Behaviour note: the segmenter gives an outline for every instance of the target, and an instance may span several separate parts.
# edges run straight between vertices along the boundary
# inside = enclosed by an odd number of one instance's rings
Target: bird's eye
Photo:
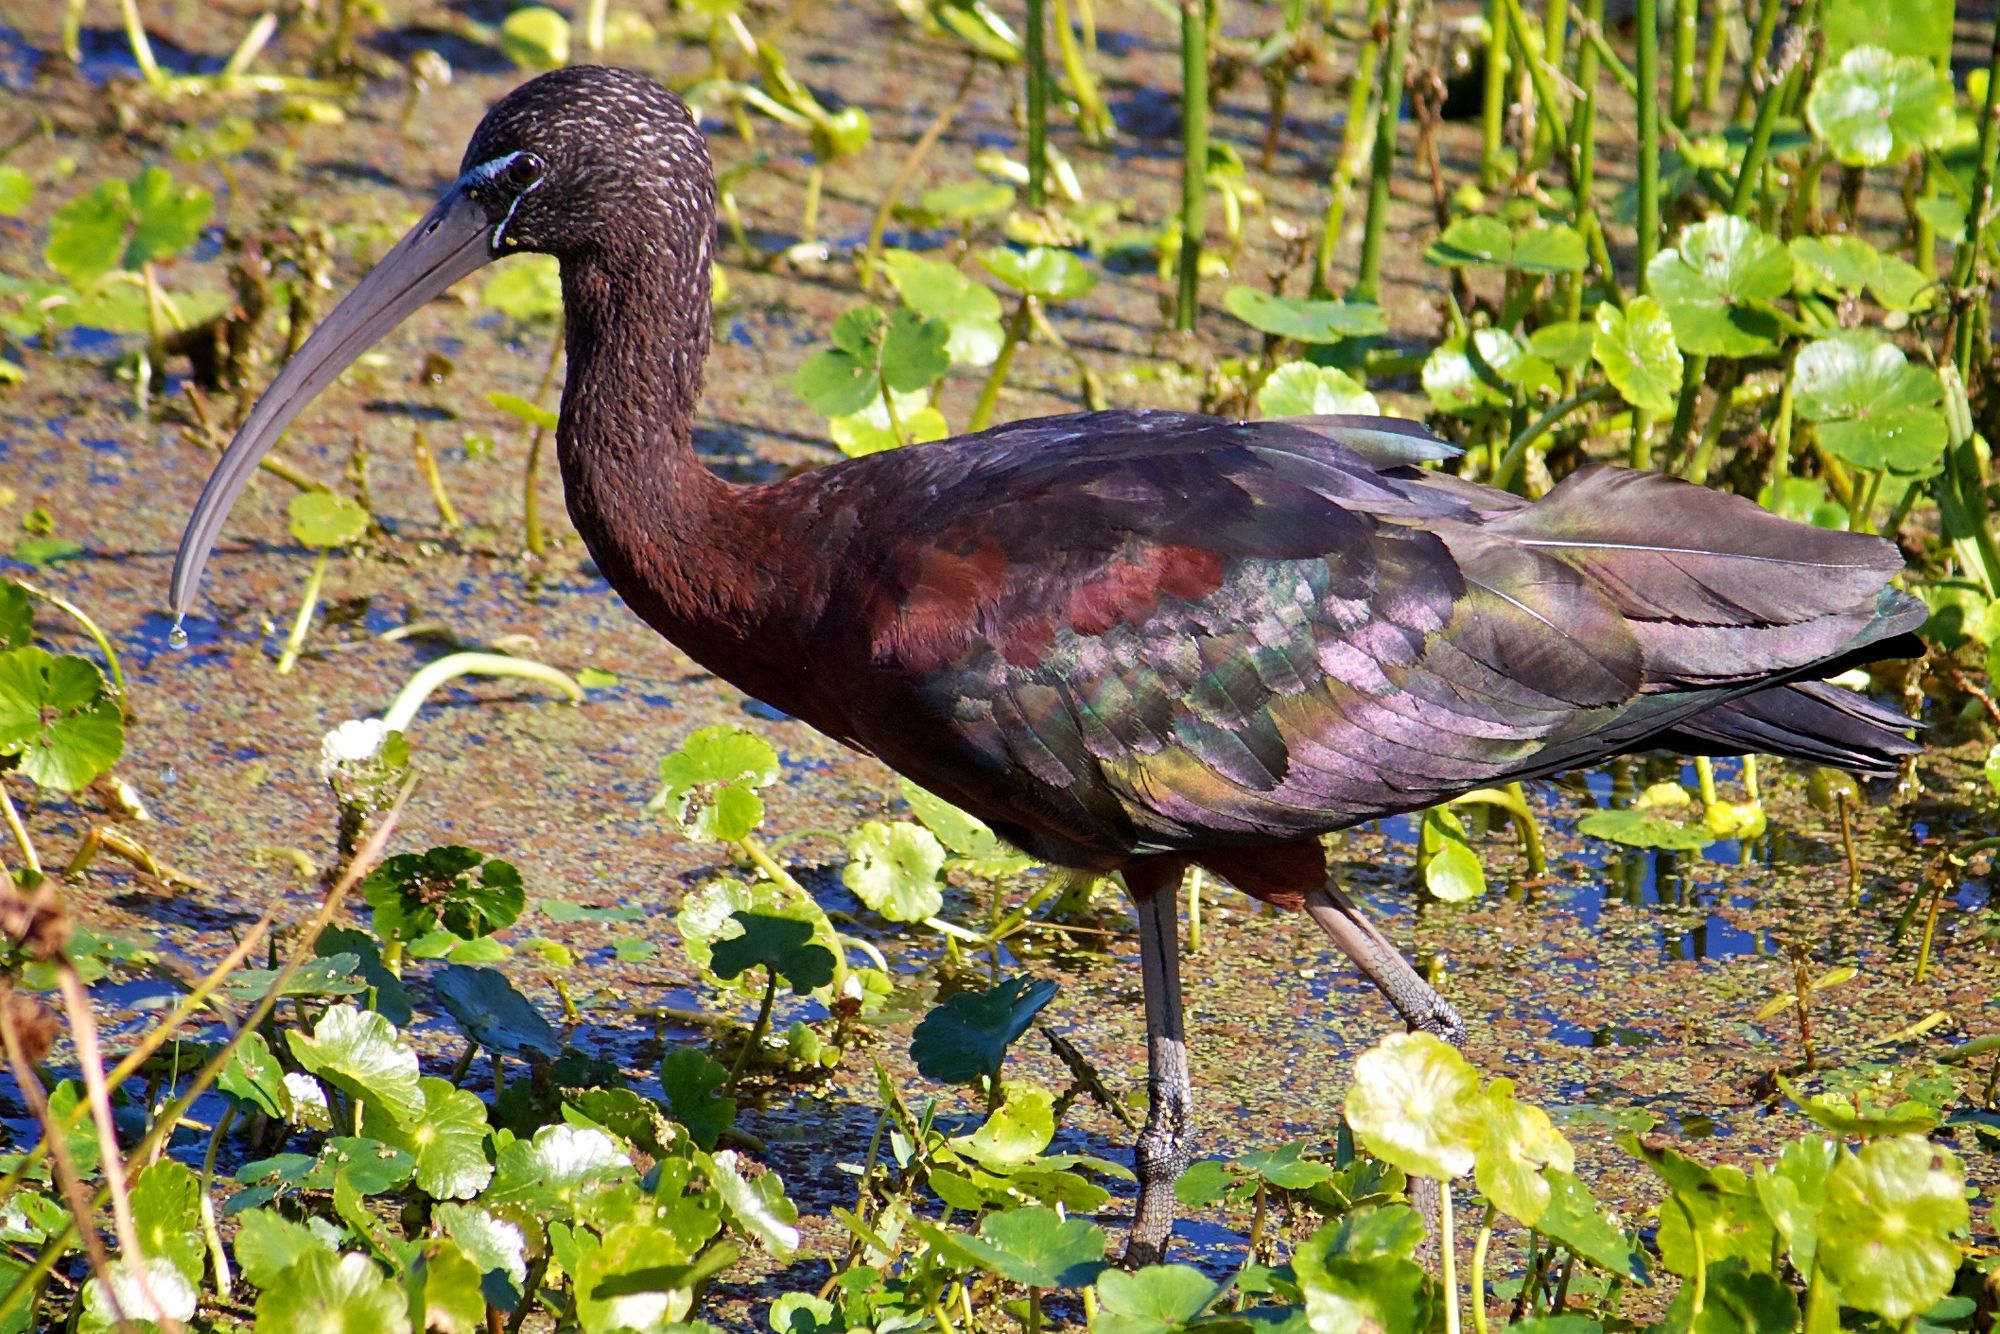
[[[539,182],[546,171],[542,160],[532,153],[518,152],[509,157],[502,165],[497,173],[499,182],[507,189],[516,193],[522,192]]]

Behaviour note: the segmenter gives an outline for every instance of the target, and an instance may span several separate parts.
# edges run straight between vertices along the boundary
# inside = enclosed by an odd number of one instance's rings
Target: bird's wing
[[[1039,854],[1076,863],[1127,852],[1297,838],[1550,766],[1546,758],[1602,754],[1685,715],[1726,684],[1831,657],[1867,620],[1850,606],[1888,577],[1848,539],[1797,579],[1760,519],[1699,488],[1583,473],[1536,506],[1407,466],[1431,444],[1408,424],[1248,423],[1103,414],[1039,422],[913,453],[894,528],[863,545],[836,604],[869,660],[850,687],[848,733],[896,767],[979,811]],[[1687,539],[1704,525],[1724,528],[1721,553]],[[1770,520],[1797,549],[1799,528]],[[1777,628],[1784,644],[1754,639]]]

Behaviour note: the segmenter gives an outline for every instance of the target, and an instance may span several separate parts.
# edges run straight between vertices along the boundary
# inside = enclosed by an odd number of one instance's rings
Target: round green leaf
[[[526,1059],[553,1059],[562,1053],[562,1040],[555,1030],[503,974],[493,969],[450,963],[440,969],[431,983],[439,1005],[453,1018],[470,1039],[489,1050]]]
[[[778,774],[777,754],[767,741],[741,728],[720,725],[699,729],[661,763],[662,788],[647,805],[649,810],[668,812],[689,839],[735,841],[748,835],[762,819],[762,803],[753,790],[774,783]]]
[[[882,264],[906,304],[923,317],[943,321],[949,330],[946,352],[952,363],[977,367],[990,365],[996,358],[1004,340],[999,299],[991,289],[975,281],[953,265],[908,251],[891,249],[884,254]]]
[[[1843,1303],[1900,1323],[1927,1310],[1950,1291],[1959,1265],[1959,1249],[1952,1236],[1969,1225],[1962,1170],[1950,1155],[1921,1137],[1910,1135],[1871,1141],[1856,1152],[1843,1151],[1828,1180],[1818,1223],[1819,1257],[1839,1286]]]
[[[42,787],[69,793],[81,790],[116,763],[123,752],[124,718],[116,702],[108,695],[102,675],[94,663],[77,656],[58,657],[38,647],[27,646],[0,653],[0,758],[13,757],[21,774]]]
[[[724,981],[736,978],[752,967],[762,967],[787,982],[795,993],[803,995],[832,982],[837,958],[829,949],[813,941],[813,926],[795,917],[739,911],[732,917],[743,930],[737,935],[714,942],[709,967]]]
[[[1653,297],[1638,297],[1623,311],[1609,301],[1597,307],[1596,331],[1591,340],[1591,353],[1615,389],[1632,405],[1659,417],[1673,412],[1683,373],[1683,358],[1676,343],[1673,326],[1659,303]]]
[[[1005,214],[1014,206],[1015,188],[1005,182],[975,179],[938,186],[924,192],[920,199],[922,211],[944,220],[965,221]]]
[[[433,1220],[483,1272],[502,1271],[517,1284],[524,1280],[526,1271],[525,1237],[520,1227],[478,1206],[442,1202],[433,1210]]]
[[[1258,413],[1267,418],[1320,415],[1379,415],[1381,410],[1377,398],[1344,371],[1303,361],[1293,361],[1278,367],[1259,388],[1256,398]]]
[[[1184,1327],[1202,1314],[1222,1293],[1222,1287],[1197,1268],[1181,1264],[1155,1264],[1135,1272],[1114,1268],[1103,1271],[1096,1283],[1100,1313],[1095,1325],[1097,1334],[1161,1334]]]
[[[255,1312],[257,1334],[410,1334],[406,1302],[402,1293],[391,1286],[371,1259],[359,1253],[341,1254],[316,1249],[307,1252],[283,1273],[279,1281],[259,1294]]]
[[[1351,303],[1335,300],[1305,300],[1280,297],[1253,287],[1237,285],[1226,290],[1223,304],[1235,316],[1261,332],[1308,343],[1324,344],[1380,335],[1387,332],[1387,320],[1379,306],[1369,303]]]
[[[321,1017],[310,1036],[295,1029],[285,1032],[294,1056],[305,1070],[351,1095],[387,1111],[398,1124],[406,1124],[423,1114],[425,1102],[419,1085],[419,1066],[416,1054],[384,1016],[345,1004],[332,1007]]]
[[[1755,355],[1773,348],[1780,327],[1772,314],[1754,304],[1782,297],[1791,287],[1792,259],[1781,243],[1743,218],[1725,215],[1694,224],[1684,229],[1677,247],[1660,252],[1646,269],[1650,292],[1666,310],[1681,349],[1687,353],[1739,357]]]
[[[1104,1270],[1103,1259],[1107,1238],[1102,1229],[1084,1219],[1065,1219],[1054,1210],[1035,1205],[987,1215],[981,1222],[978,1236],[953,1238],[985,1267],[1011,1281],[1035,1288],[1078,1287],[1091,1283]]]
[[[1450,1179],[1471,1171],[1483,1136],[1485,1107],[1476,1074],[1455,1047],[1432,1035],[1420,1033],[1394,1034],[1358,1058],[1346,1102],[1346,1116],[1358,1141],[1373,1154],[1413,1175]]]
[[[498,269],[481,289],[481,301],[513,319],[525,322],[547,322],[560,318],[563,311],[559,264],[553,256],[524,254],[512,258]]]
[[[196,185],[179,186],[164,168],[149,165],[131,183],[130,196],[134,227],[122,260],[122,268],[136,271],[150,261],[174,256],[193,242],[213,212],[213,195],[206,189]]]
[[[421,1118],[405,1127],[373,1126],[378,1138],[413,1155],[417,1185],[435,1201],[471,1199],[484,1188],[494,1172],[484,1153],[489,1130],[485,1105],[477,1095],[457,1088],[444,1079],[426,1076],[419,1081],[426,1109]]]
[[[934,915],[943,907],[941,874],[945,858],[944,848],[929,830],[917,824],[868,821],[847,842],[848,861],[841,879],[869,908],[892,922],[920,921]]]
[[[1003,1101],[974,1132],[953,1138],[952,1146],[987,1169],[1003,1174],[1032,1161],[1048,1147],[1055,1131],[1054,1098],[1048,1090],[1016,1079],[1005,1084]]]
[[[961,991],[925,1015],[913,1032],[910,1052],[923,1076],[948,1083],[963,1083],[997,1075],[1008,1046],[1021,1035],[1037,1013],[1054,998],[1058,990],[1056,983],[1023,975],[1005,981],[986,991]]]
[[[1799,351],[1794,370],[1800,416],[1818,423],[1818,440],[1829,452],[1860,468],[1885,468],[1907,475],[1922,475],[1936,466],[1950,437],[1940,377],[1926,366],[1909,363],[1899,348],[1854,332],[1816,340]]]
[[[1954,121],[1951,87],[1928,59],[1893,55],[1878,47],[1864,46],[1847,51],[1836,68],[1822,73],[1815,81],[1806,103],[1807,123],[1845,166],[1864,167],[1883,165],[1925,149],[1942,147],[1953,133]]]
[[[1692,850],[1705,847],[1716,839],[1705,828],[1681,824],[1641,810],[1625,809],[1603,809],[1589,812],[1578,821],[1578,831],[1586,835],[1633,847]]]
[[[532,70],[551,70],[567,64],[569,58],[570,36],[569,24],[562,14],[546,7],[531,6],[515,10],[503,20],[500,32],[500,45],[504,53],[521,68]]]
[[[1475,1174],[1480,1189],[1497,1208],[1527,1227],[1536,1226],[1548,1204],[1552,1192],[1543,1170],[1574,1171],[1574,1153],[1571,1145],[1539,1107],[1515,1099],[1511,1080],[1495,1079],[1484,1094],[1487,1122],[1485,1137],[1476,1152]]]
[[[710,1182],[721,1196],[725,1207],[736,1226],[759,1241],[779,1260],[789,1259],[799,1246],[800,1234],[796,1226],[799,1211],[784,1194],[782,1183],[774,1172],[766,1170],[753,1180],[746,1177],[738,1166],[739,1158],[733,1150],[715,1153],[708,1165]]]
[[[1001,247],[990,247],[976,255],[978,263],[991,275],[1015,291],[1053,301],[1067,301],[1083,295],[1095,286],[1098,277],[1078,256],[1067,250],[1043,246],[1036,246],[1019,252]]]
[[[1424,252],[1427,262],[1451,268],[1490,267],[1540,274],[1579,273],[1587,266],[1587,251],[1580,233],[1566,224],[1534,225],[1514,233],[1498,218],[1478,216],[1455,218]]]
[[[636,1175],[630,1156],[611,1135],[600,1129],[563,1124],[543,1126],[531,1140],[517,1140],[499,1149],[492,1181],[479,1199],[481,1205],[508,1220],[524,1226],[543,1222],[573,1219],[589,1198],[634,1180]]]
[[[884,325],[881,348],[881,377],[891,390],[902,393],[913,393],[927,388],[946,373],[950,364],[947,348],[950,336],[950,329],[943,320],[926,318],[908,307],[897,307]]]
[[[1454,337],[1440,343],[1426,359],[1421,371],[1421,382],[1434,407],[1444,413],[1461,414],[1483,407],[1506,406],[1508,397],[1499,386],[1482,377],[1469,354],[1467,339]]]
[[[131,210],[129,185],[122,181],[103,181],[91,191],[59,207],[51,218],[44,258],[49,267],[75,288],[84,289],[122,263]]]
[[[307,491],[294,496],[289,503],[290,530],[295,540],[308,547],[324,549],[345,545],[358,540],[367,530],[368,512],[351,497],[328,491]]]
[[[129,1201],[141,1253],[155,1260],[165,1257],[188,1282],[199,1286],[204,1272],[206,1253],[201,1228],[200,1181],[189,1167],[165,1158],[144,1166],[131,1183]]]
[[[236,1215],[237,1231],[232,1246],[237,1266],[245,1279],[260,1288],[269,1288],[276,1285],[285,1271],[307,1254],[316,1251],[333,1252],[332,1242],[313,1228],[286,1218],[269,1208],[251,1208]]]

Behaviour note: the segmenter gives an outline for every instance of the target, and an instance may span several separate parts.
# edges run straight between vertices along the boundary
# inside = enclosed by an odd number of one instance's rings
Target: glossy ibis
[[[261,456],[301,409],[371,343],[459,278],[502,255],[535,250],[560,260],[569,357],[557,442],[569,508],[596,564],[635,612],[706,668],[982,817],[1021,849],[1058,866],[1121,873],[1137,906],[1150,1056],[1148,1120],[1136,1149],[1142,1186],[1128,1258],[1157,1257],[1172,1230],[1171,1181],[1187,1160],[1190,1107],[1172,887],[1196,864],[1260,899],[1307,911],[1413,1026],[1460,1039],[1459,1017],[1329,879],[1322,833],[1641,748],[1772,753],[1877,773],[1913,751],[1904,718],[1816,679],[1868,660],[1914,652],[1923,606],[1888,585],[1902,563],[1888,541],[1783,522],[1747,501],[1648,473],[1585,467],[1533,503],[1419,466],[1453,452],[1410,422],[1353,416],[1246,422],[1167,412],[1104,412],[1048,418],[832,465],[769,485],[736,486],[706,471],[690,447],[709,339],[714,188],[698,125],[678,98],[639,73],[579,66],[536,77],[495,104],[474,133],[457,182],[309,338],[258,403],[207,484],[180,546],[171,603],[184,613],[227,512]]]

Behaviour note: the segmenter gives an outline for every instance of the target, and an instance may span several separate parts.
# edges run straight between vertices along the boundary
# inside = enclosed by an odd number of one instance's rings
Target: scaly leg
[[[1330,882],[1305,894],[1304,910],[1379,989],[1411,1030],[1429,1032],[1461,1047],[1467,1035],[1458,1014],[1415,969],[1345,893]]]
[[[1135,864],[1125,868],[1128,887],[1134,896],[1138,921],[1149,1054],[1147,1120],[1135,1146],[1135,1163],[1139,1180],[1139,1197],[1135,1220],[1122,1261],[1128,1269],[1161,1261],[1171,1236],[1175,1207],[1172,1186],[1191,1158],[1187,1135],[1192,1112],[1192,1094],[1178,970],[1177,896],[1173,891],[1182,873],[1178,862],[1155,868],[1149,865],[1135,874]]]

